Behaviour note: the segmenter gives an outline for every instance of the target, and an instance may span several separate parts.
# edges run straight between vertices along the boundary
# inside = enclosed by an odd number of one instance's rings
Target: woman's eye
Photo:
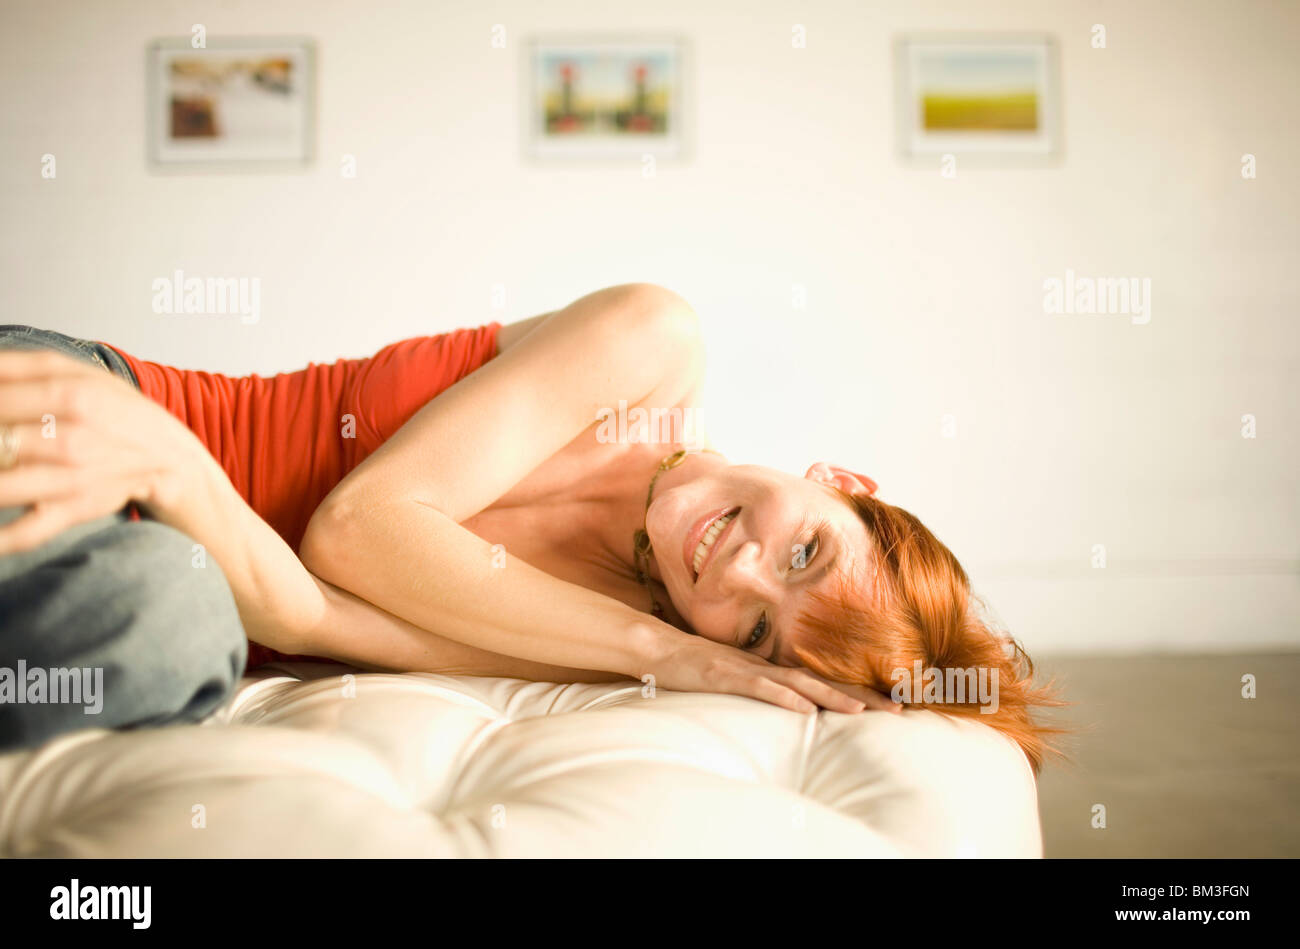
[[[746,648],[754,648],[762,642],[767,630],[767,622],[766,615],[763,614],[751,632],[750,636],[746,644]]]
[[[796,569],[804,569],[814,558],[819,548],[819,539],[818,535],[813,535],[806,544],[796,546],[795,551],[795,556],[792,560],[792,566]]]

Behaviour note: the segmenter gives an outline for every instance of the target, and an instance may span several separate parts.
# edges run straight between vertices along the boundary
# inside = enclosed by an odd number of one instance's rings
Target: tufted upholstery
[[[569,685],[435,674],[339,674],[339,666],[288,664],[259,668],[224,707],[201,724],[128,732],[91,730],[56,739],[33,751],[0,755],[0,856],[635,856],[1042,856],[1035,783],[1022,752],[991,729],[927,712],[798,715],[765,703],[726,695],[663,692],[644,698],[640,684]]]

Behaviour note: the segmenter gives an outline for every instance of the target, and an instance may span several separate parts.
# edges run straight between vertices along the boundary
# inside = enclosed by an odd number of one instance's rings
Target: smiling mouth
[[[707,524],[700,539],[693,552],[692,563],[693,578],[697,581],[715,550],[714,549],[722,535],[739,514],[741,508],[737,507],[724,512]]]

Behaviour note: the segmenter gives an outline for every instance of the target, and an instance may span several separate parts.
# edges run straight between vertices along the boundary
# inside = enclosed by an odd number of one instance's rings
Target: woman
[[[800,478],[763,468],[731,465],[705,442],[686,452],[679,443],[598,437],[615,405],[674,418],[695,409],[704,365],[695,314],[682,298],[653,284],[628,284],[597,291],[559,310],[518,323],[403,341],[366,360],[347,360],[269,379],[184,372],[137,359],[103,344],[66,341],[77,360],[49,353],[0,353],[0,508],[27,509],[0,530],[0,562],[42,550],[93,518],[114,518],[107,530],[135,537],[118,512],[129,503],[179,535],[179,547],[224,576],[251,647],[250,664],[280,655],[324,657],[368,668],[514,676],[549,681],[644,680],[664,689],[730,692],[805,711],[900,707],[884,696],[911,665],[997,670],[997,712],[978,716],[1018,741],[1037,769],[1048,732],[1029,713],[1050,696],[1031,684],[1032,668],[1020,647],[984,626],[973,609],[967,577],[951,554],[911,515],[876,500],[870,479],[821,462]],[[172,709],[125,710],[123,723],[202,717],[233,686],[239,657],[218,631],[199,675],[207,700]],[[0,569],[0,605],[25,583],[32,603],[32,571]],[[50,623],[32,619],[17,641],[32,644]],[[99,591],[82,592],[84,611],[96,616]],[[218,604],[205,626],[228,631]],[[193,579],[171,567],[169,589]],[[978,702],[944,708],[977,716]],[[0,344],[22,346],[19,327]]]

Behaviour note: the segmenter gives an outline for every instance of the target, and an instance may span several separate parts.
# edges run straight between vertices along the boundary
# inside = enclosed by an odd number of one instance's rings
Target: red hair
[[[997,710],[985,715],[978,701],[946,702],[938,706],[921,705],[922,696],[913,694],[911,704],[984,722],[1018,743],[1037,775],[1047,754],[1061,755],[1050,739],[1066,730],[1036,722],[1031,712],[1037,707],[1066,705],[1056,696],[1055,682],[1035,686],[1033,661],[1014,637],[996,630],[981,615],[981,603],[973,596],[967,575],[953,554],[911,513],[861,493],[850,494],[835,489],[859,515],[872,539],[875,580],[867,594],[843,574],[839,587],[828,595],[813,593],[814,606],[801,617],[807,644],[794,650],[801,663],[824,678],[867,686],[889,695],[899,680],[896,670],[905,669],[910,680],[916,661],[929,670],[985,670],[991,680],[996,669]]]

